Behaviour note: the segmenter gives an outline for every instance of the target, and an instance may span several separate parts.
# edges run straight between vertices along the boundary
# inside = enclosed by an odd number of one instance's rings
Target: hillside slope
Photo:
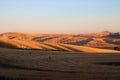
[[[42,50],[55,51],[59,51],[76,52],[118,52],[120,51],[110,50],[94,48],[91,47],[110,47],[108,46],[112,47],[120,45],[118,44],[113,44],[108,42],[107,44],[107,41],[105,39],[101,38],[95,38],[83,37],[75,35],[65,34],[34,34],[22,33],[10,32],[8,33],[4,33],[0,35],[0,47],[14,48],[27,49],[35,49]]]

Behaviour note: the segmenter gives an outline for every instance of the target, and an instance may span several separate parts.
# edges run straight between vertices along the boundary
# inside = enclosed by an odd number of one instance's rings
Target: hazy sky
[[[24,32],[43,33],[79,33],[94,32],[107,31],[105,30],[116,32],[114,31],[120,32],[120,0],[0,0],[0,32]]]

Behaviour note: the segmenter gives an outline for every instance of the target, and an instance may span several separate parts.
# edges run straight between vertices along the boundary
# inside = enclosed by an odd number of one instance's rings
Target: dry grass
[[[69,80],[67,79],[74,80],[81,80],[79,79],[86,80],[119,80],[120,72],[120,68],[119,66],[111,65],[100,65],[95,63],[108,62],[114,62],[119,63],[120,61],[120,54],[99,54],[92,54],[91,52],[91,54],[80,52],[73,52],[55,51],[45,51],[27,50],[10,49],[4,48],[0,48],[0,76],[1,76],[14,79],[14,78],[18,78],[31,80],[35,79],[39,80],[43,79],[44,80],[48,79],[53,80],[57,80],[55,79],[62,80]]]
[[[28,33],[12,32],[7,32],[9,33],[4,33],[0,35],[0,39],[2,36],[2,38],[7,39],[11,39],[26,40],[30,40],[28,41],[32,40],[40,42],[44,42],[55,43],[53,42],[58,43],[68,43],[77,45],[81,45],[96,47],[101,46],[108,47],[112,46],[111,47],[117,46],[119,45],[119,41],[115,41],[116,39],[108,37],[109,35],[109,33],[101,33],[85,34],[76,35],[68,34],[32,34]],[[105,41],[107,40],[112,40],[110,41]]]
[[[94,39],[89,42],[83,45],[85,46],[98,47],[112,47],[117,46],[117,45],[106,42],[104,39],[100,38],[92,38]]]
[[[120,53],[120,51],[111,50],[103,49],[94,48],[82,46],[78,46],[66,44],[59,44],[62,45],[68,48],[76,50],[76,52],[83,52],[92,53],[90,52],[95,53]]]
[[[0,79],[7,80],[57,80],[107,80],[120,80],[120,64],[120,51],[110,50],[105,49],[91,48],[94,47],[105,47],[107,46],[112,47],[116,46],[119,41],[115,41],[115,44],[112,44],[115,39],[113,40],[112,38],[112,43],[105,40],[108,38],[102,38],[102,36],[106,36],[109,34],[107,33],[99,33],[95,35],[95,34],[78,35],[60,34],[34,34],[26,33],[8,32],[10,33],[1,34],[0,37]],[[85,46],[77,46],[81,44],[83,45],[87,45]],[[31,50],[33,49],[38,49],[36,50]],[[90,38],[93,37],[95,38]],[[69,45],[72,44],[74,45]],[[90,47],[85,47],[88,46]],[[14,49],[9,49],[12,48]],[[28,50],[23,50],[26,49]]]
[[[55,43],[49,42],[39,42],[32,40],[28,38],[24,38],[26,39],[22,38],[22,39],[20,38],[21,39],[15,38],[16,39],[12,38],[12,39],[8,37],[5,37],[5,34],[4,37],[0,37],[0,44],[1,42],[0,46],[3,47],[15,48],[30,49],[37,49],[42,50],[57,51],[61,51],[76,52],[95,52],[108,53],[112,52],[110,53],[118,52],[119,54],[119,51],[112,50],[100,49],[88,47],[82,46],[73,45],[60,43],[53,42]],[[95,45],[97,44],[98,46],[99,43],[103,44],[101,43],[105,44],[105,40],[104,42],[103,39],[96,39],[94,40],[89,42],[85,45],[89,44],[93,44]],[[21,34],[16,36],[21,37],[20,35],[23,35]],[[54,35],[50,35],[48,36],[53,36]],[[45,39],[47,38],[44,39],[46,40],[49,38]],[[49,37],[50,40],[51,37]],[[98,41],[98,44],[97,43]],[[107,46],[107,43],[106,44]]]
[[[28,40],[30,41],[27,40],[19,40],[15,39],[11,40],[7,40],[3,39],[3,41],[1,38],[0,43],[2,44],[1,47],[3,46],[6,47],[10,47],[10,45],[16,47],[17,48],[30,49],[34,49],[45,50],[54,51],[52,50],[57,51],[58,49],[58,51],[62,50],[60,51],[64,50],[62,51],[75,52],[103,52],[101,53],[107,52],[105,53],[109,52],[107,53],[112,52],[118,52],[120,51],[110,50],[100,49],[87,47],[83,46],[79,46],[66,44],[58,43],[40,43],[33,41]]]

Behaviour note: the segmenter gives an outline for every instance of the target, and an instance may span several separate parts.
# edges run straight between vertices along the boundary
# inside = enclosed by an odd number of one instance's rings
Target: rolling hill
[[[27,33],[13,32],[9,32],[7,33],[0,34],[0,47],[14,48],[25,49],[35,49],[39,50],[54,51],[60,51],[77,52],[119,52],[119,51],[103,49],[94,48],[97,47],[112,47],[119,46],[120,44],[117,44],[117,42],[119,42],[120,39],[117,39],[117,41],[115,42],[112,41],[116,40],[109,37],[107,36],[112,33],[105,32],[97,34],[99,33],[94,34],[96,33],[88,34],[75,35],[67,34],[33,34]],[[107,40],[111,40],[111,42],[109,41]]]

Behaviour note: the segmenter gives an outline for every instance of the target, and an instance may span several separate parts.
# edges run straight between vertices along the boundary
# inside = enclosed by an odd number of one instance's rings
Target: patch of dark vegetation
[[[92,47],[94,48],[105,49],[113,50],[113,47]]]
[[[120,66],[120,62],[100,62],[96,63],[93,64],[102,65],[115,66]]]
[[[116,50],[120,51],[120,47],[114,47],[114,50]]]

